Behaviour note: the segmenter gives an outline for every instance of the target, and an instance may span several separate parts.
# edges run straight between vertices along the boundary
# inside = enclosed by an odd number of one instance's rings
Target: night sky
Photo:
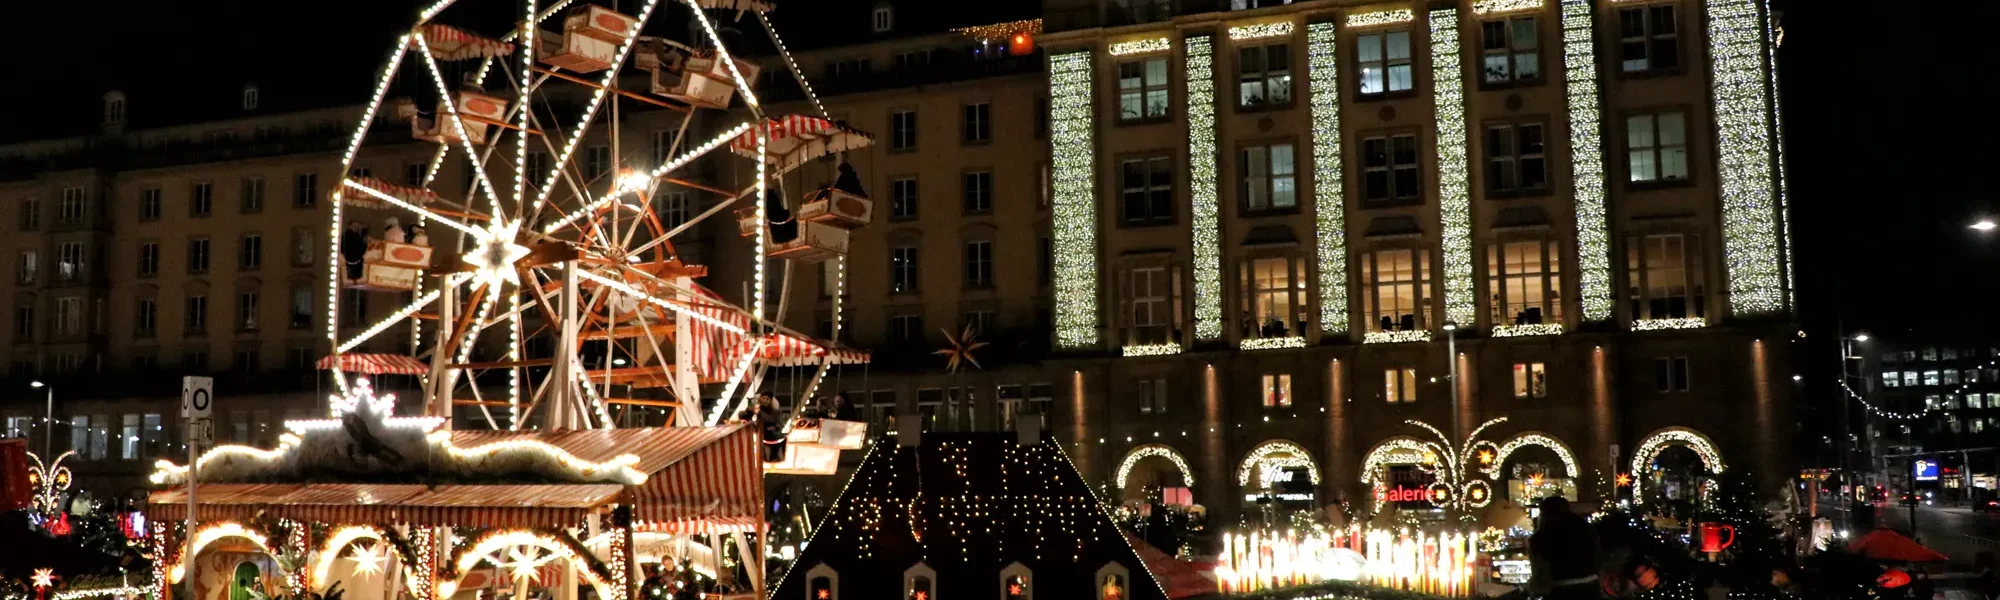
[[[2000,198],[1991,177],[2000,166],[1995,117],[2000,61],[1991,24],[2000,21],[2000,9],[1984,1],[1864,2],[1841,0],[1780,0],[1787,35],[1781,56],[1802,316],[1813,335],[1830,339],[1837,316],[1852,330],[1865,328],[1890,336],[1905,328],[1977,335],[2000,334],[2000,320],[1992,316],[2000,286],[1991,275],[2000,264],[2000,230],[1983,236],[1963,227],[1978,215],[2000,216]],[[385,0],[354,2],[287,2],[228,0],[181,3],[116,0],[106,3],[35,2],[9,6],[16,59],[0,98],[0,141],[93,131],[102,91],[116,87],[130,94],[135,123],[178,121],[199,113],[175,105],[233,109],[237,91],[245,82],[258,82],[270,109],[361,102],[393,38],[412,21],[420,3]],[[822,2],[780,1],[775,20],[787,31],[786,10],[825,12]]]

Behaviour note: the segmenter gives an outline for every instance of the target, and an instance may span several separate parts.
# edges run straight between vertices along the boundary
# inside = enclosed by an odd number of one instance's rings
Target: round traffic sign
[[[209,410],[211,402],[210,393],[208,389],[195,389],[192,394],[189,403],[192,410],[196,412],[205,412]]]

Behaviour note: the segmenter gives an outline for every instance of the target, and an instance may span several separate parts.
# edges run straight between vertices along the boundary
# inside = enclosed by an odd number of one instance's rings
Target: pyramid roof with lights
[[[934,598],[1004,598],[1005,581],[1025,567],[1034,598],[1065,598],[1166,600],[1164,592],[1057,443],[1028,433],[922,433],[918,443],[906,445],[890,442],[875,444],[771,597],[806,599],[837,578],[837,598],[906,598],[906,575],[934,570]],[[1122,589],[1107,595],[1103,576],[1121,573]]]

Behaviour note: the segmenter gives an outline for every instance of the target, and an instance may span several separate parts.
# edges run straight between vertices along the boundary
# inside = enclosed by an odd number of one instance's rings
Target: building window
[[[82,299],[78,297],[63,297],[56,299],[55,303],[57,323],[57,333],[63,335],[75,335],[83,332],[83,314]]]
[[[1528,192],[1546,192],[1548,188],[1547,164],[1545,150],[1544,126],[1539,123],[1511,123],[1488,125],[1485,136],[1486,172],[1486,190],[1489,196],[1500,196]]]
[[[884,5],[875,7],[872,13],[871,23],[874,33],[884,33],[891,30],[893,23],[893,13],[891,7]]]
[[[290,326],[295,329],[306,329],[311,327],[313,314],[312,288],[304,286],[294,286],[291,291],[290,314]]]
[[[1684,356],[1655,358],[1655,377],[1656,391],[1662,393],[1685,392],[1689,391],[1689,365],[1688,358]]]
[[[404,185],[412,187],[422,187],[427,174],[427,165],[423,163],[407,163],[405,166],[405,174]]]
[[[1637,183],[1671,182],[1687,180],[1688,176],[1688,161],[1684,114],[1678,111],[1664,111],[1659,113],[1630,115],[1626,119],[1626,137],[1628,149],[1629,182]]]
[[[237,348],[234,353],[234,360],[233,365],[238,371],[254,372],[258,369],[260,362],[260,352],[254,348]]]
[[[108,98],[105,103],[105,122],[112,124],[122,124],[125,119],[125,100],[121,97],[115,97],[113,98]]]
[[[890,316],[889,342],[898,343],[914,343],[923,341],[923,319],[921,314],[899,314]]]
[[[1705,300],[1703,279],[1699,251],[1691,236],[1683,234],[1657,234],[1634,238],[1628,248],[1628,298],[1634,319],[1661,319],[1703,317]]]
[[[1239,85],[1238,90],[1238,107],[1246,109],[1289,106],[1292,101],[1292,79],[1290,67],[1291,55],[1288,44],[1280,43],[1239,48],[1237,65]]]
[[[138,300],[135,310],[135,330],[140,337],[153,337],[156,333],[157,325],[158,307],[156,299],[147,298]]]
[[[371,169],[367,167],[356,166],[351,168],[349,172],[349,177],[355,179],[370,178],[372,173]]]
[[[85,250],[82,242],[62,242],[58,248],[58,273],[59,281],[66,282],[72,282],[80,280],[83,276],[85,255]]]
[[[1498,85],[1539,80],[1541,76],[1540,67],[1537,19],[1534,15],[1482,22],[1483,69],[1482,80],[1487,85]]]
[[[1622,70],[1627,73],[1669,70],[1679,67],[1679,50],[1675,9],[1672,4],[1623,8],[1619,10],[1620,44],[1619,56]]]
[[[674,149],[675,141],[681,131],[677,128],[655,130],[652,141],[653,159],[653,165],[663,165],[673,158],[672,153]]]
[[[1901,373],[1904,387],[1914,387],[1919,385],[1918,373],[1914,371],[1905,371]]]
[[[1127,272],[1128,308],[1128,323],[1124,343],[1128,345],[1164,344],[1175,340],[1174,325],[1177,321],[1177,285],[1170,270],[1163,266],[1133,268]]]
[[[1359,95],[1377,95],[1394,92],[1405,92],[1413,89],[1413,71],[1410,44],[1410,33],[1406,31],[1385,31],[1360,34],[1357,38],[1357,54],[1359,65]]]
[[[240,212],[247,214],[261,212],[264,204],[265,180],[260,177],[246,177],[241,182],[241,201]]]
[[[39,263],[38,251],[29,250],[20,252],[19,269],[17,275],[17,282],[23,284],[32,284],[36,282]]]
[[[978,171],[963,174],[963,209],[966,214],[973,214],[986,213],[992,211],[993,181],[992,171]]]
[[[1239,167],[1243,180],[1242,196],[1244,210],[1248,212],[1293,210],[1297,207],[1295,158],[1292,145],[1287,143],[1247,147],[1241,151]]]
[[[184,323],[186,332],[192,334],[204,333],[206,329],[206,323],[207,299],[205,295],[191,295],[186,298]]]
[[[38,199],[31,196],[22,200],[20,207],[20,230],[25,231],[34,231],[39,229],[40,218]]]
[[[1243,265],[1243,281],[1249,308],[1248,320],[1244,325],[1243,337],[1247,339],[1289,337],[1304,334],[1304,324],[1299,317],[1303,291],[1303,274],[1294,272],[1298,262],[1288,257],[1254,258]]]
[[[894,58],[894,69],[899,72],[907,72],[930,67],[933,51],[927,50],[900,52]]]
[[[586,152],[585,168],[584,175],[587,182],[593,182],[611,170],[611,154],[608,145],[595,145],[588,148]]]
[[[918,192],[917,181],[915,177],[904,177],[895,179],[890,182],[890,218],[899,220],[908,219],[914,219],[918,217]]]
[[[140,459],[141,438],[141,414],[122,414],[119,441],[119,458],[125,461]]]
[[[90,419],[90,448],[89,459],[103,461],[109,456],[111,419],[109,415],[93,415]],[[80,357],[74,354],[63,354],[58,356],[59,371],[72,374],[81,363]]]
[[[1560,259],[1553,242],[1537,240],[1496,244],[1488,247],[1489,292],[1492,296],[1491,317],[1493,325],[1558,324],[1562,322]]]
[[[1172,184],[1173,158],[1165,156],[1121,160],[1121,186],[1122,190],[1121,221],[1128,225],[1155,225],[1172,223],[1175,219]]]
[[[62,190],[59,206],[59,223],[66,225],[73,225],[81,223],[84,219],[85,207],[85,187],[70,187]]]
[[[985,289],[994,287],[993,270],[993,254],[991,241],[966,242],[964,254],[964,272],[965,286],[969,288]]]
[[[900,246],[892,249],[890,262],[891,276],[891,293],[906,293],[918,291],[918,279],[919,249],[914,246]]]
[[[1288,408],[1292,406],[1293,400],[1291,386],[1291,376],[1287,374],[1267,374],[1261,376],[1261,406],[1266,409],[1277,408]]]
[[[341,293],[339,313],[342,326],[352,327],[364,325],[367,314],[367,295],[363,290],[355,289],[342,289]]]
[[[1936,386],[1941,385],[1940,371],[1935,370],[1927,370],[1922,372],[1923,378],[1923,385],[1928,386]]]
[[[295,176],[295,188],[294,207],[299,208],[309,208],[315,206],[317,196],[316,173],[300,173]]]
[[[1513,364],[1513,389],[1515,398],[1546,398],[1546,381],[1545,364],[1540,362]]]
[[[1168,65],[1166,57],[1154,57],[1118,63],[1121,121],[1134,121],[1166,118],[1168,109]]]
[[[139,220],[143,222],[157,221],[162,213],[162,201],[163,189],[155,187],[142,189],[139,205]]]
[[[1365,138],[1362,143],[1363,163],[1363,203],[1373,205],[1401,204],[1420,201],[1422,196],[1421,183],[1421,168],[1416,134],[1401,134]]]
[[[1416,401],[1417,382],[1415,368],[1406,367],[1384,369],[1384,386],[1385,398],[1389,404],[1411,403]]]
[[[247,233],[242,235],[239,247],[239,268],[247,270],[257,269],[261,267],[261,233]]]
[[[965,329],[969,329],[976,334],[990,332],[995,330],[996,312],[991,310],[976,310],[966,312],[963,316],[963,325]]]
[[[296,345],[287,348],[285,367],[288,370],[298,372],[312,372],[315,367],[312,349],[308,346]]]
[[[985,143],[991,141],[990,103],[981,102],[963,105],[963,125],[962,129],[963,141],[967,143]]]
[[[1391,249],[1366,253],[1361,256],[1361,279],[1364,313],[1368,321],[1369,331],[1415,331],[1429,329],[1430,302],[1428,297],[1429,273],[1428,252],[1423,250],[1405,249]]]
[[[303,267],[312,265],[314,261],[314,240],[316,236],[309,228],[299,227],[292,231],[292,242],[293,252],[291,256],[293,266]]]
[[[206,273],[209,268],[209,239],[204,237],[190,238],[188,245],[187,264],[189,274]]]
[[[258,329],[259,323],[258,317],[260,302],[260,294],[255,291],[245,291],[238,294],[237,311],[237,330],[242,331],[254,331]]]
[[[192,185],[189,200],[189,212],[191,217],[206,217],[212,214],[212,199],[213,187],[211,182],[200,182]]]
[[[891,151],[903,151],[912,150],[916,147],[918,140],[917,110],[912,109],[894,111],[891,116]]]

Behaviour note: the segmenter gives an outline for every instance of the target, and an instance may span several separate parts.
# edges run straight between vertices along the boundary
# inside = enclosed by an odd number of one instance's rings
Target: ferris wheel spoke
[[[446,99],[443,104],[461,143],[467,153],[477,176],[477,182],[488,199],[494,214],[505,217],[496,192],[486,171],[484,160],[479,155],[467,131],[457,106],[458,100],[445,79],[442,71],[431,52],[425,34],[417,33],[414,37],[424,56],[424,61],[441,96]],[[486,69],[482,68],[482,75]]]
[[[607,71],[578,123],[576,130],[566,141],[562,151],[555,156],[555,162],[559,165],[568,163],[573,157],[574,153],[608,95],[607,90],[621,70],[615,65],[623,65],[631,50],[639,28],[634,26],[633,31],[625,35],[613,60],[608,62],[615,66]],[[642,24],[647,21],[660,0],[646,0],[643,7],[636,16],[636,21]],[[549,187],[554,183],[552,174],[544,183],[537,201],[545,201],[549,192]],[[697,9],[693,12],[700,16],[701,10]]]
[[[442,289],[429,292],[415,299],[410,303],[377,323],[361,333],[354,336],[339,346],[334,354],[344,353],[366,342],[404,319],[409,317],[438,299],[442,293]],[[447,277],[444,285],[456,285],[453,279],[460,276],[455,275]]]
[[[436,221],[446,226],[474,236],[478,239],[483,239],[489,235],[485,231],[450,218],[443,214],[408,202],[389,194],[377,190],[349,179],[343,178],[342,183],[343,187],[359,190],[379,200],[402,208],[416,214],[421,217]]]

